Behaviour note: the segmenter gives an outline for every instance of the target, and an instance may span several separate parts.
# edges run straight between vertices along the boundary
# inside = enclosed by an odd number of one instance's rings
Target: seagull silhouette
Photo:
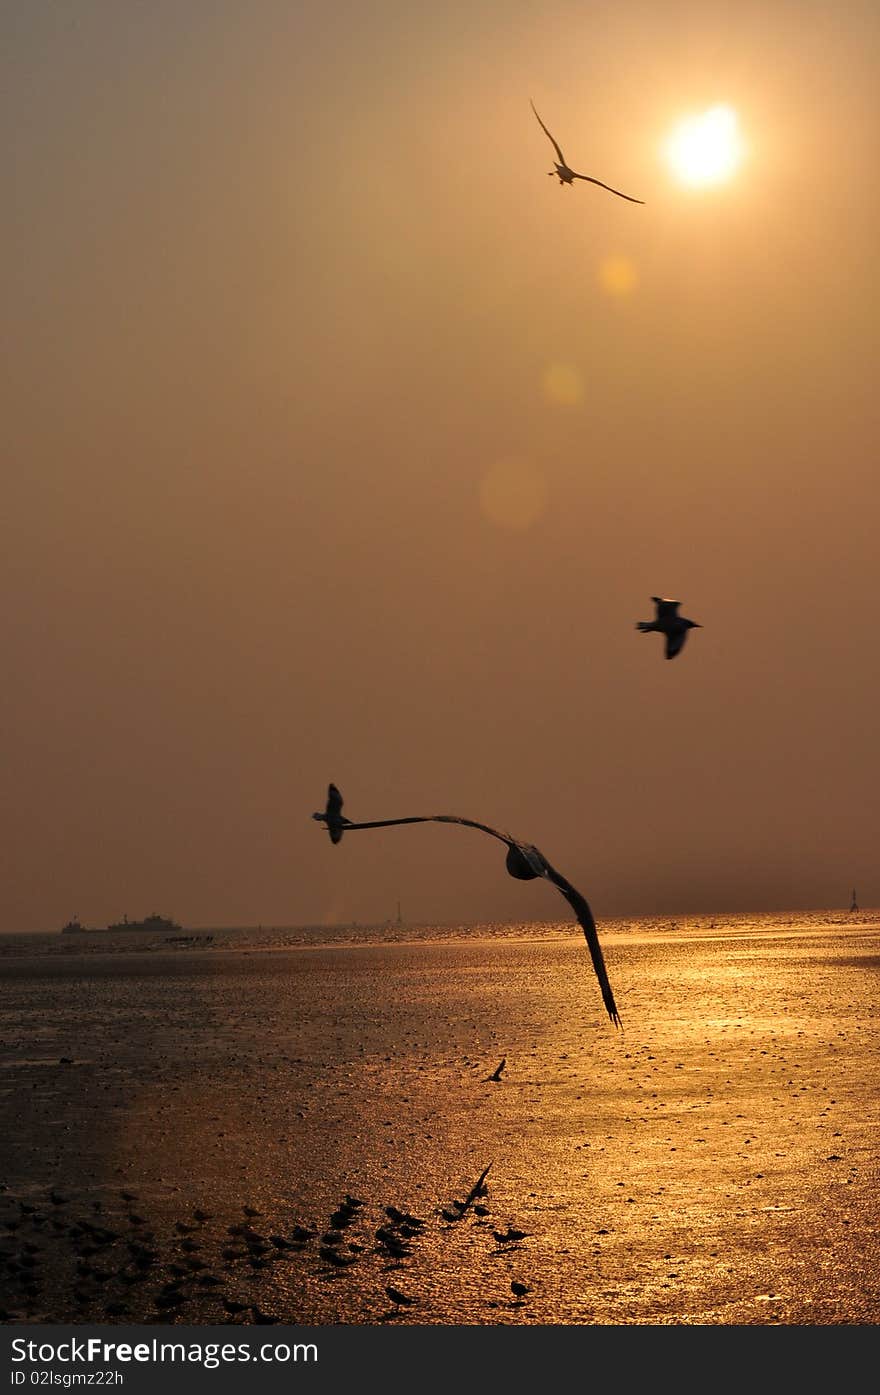
[[[594,184],[628,201],[640,204],[645,204],[643,200],[636,199],[617,190],[597,179],[576,172],[569,167],[560,147],[538,114],[533,102],[531,101],[532,109],[540,126],[547,136],[557,153],[559,160],[553,171],[548,172],[549,177],[557,176],[561,185],[571,185],[575,179],[580,179]]]
[[[353,822],[341,816],[342,798],[337,786],[330,784],[327,809],[313,814],[313,819],[326,824],[332,841],[338,844],[344,832],[426,822],[436,822],[461,825],[480,830],[507,845],[506,868],[511,876],[522,881],[544,877],[556,886],[571,906],[583,930],[606,1009],[613,1024],[617,1027],[621,1024],[607,972],[595,922],[589,904],[571,883],[556,870],[536,847],[482,823],[463,817],[448,815],[419,816],[368,822]]]
[[[678,608],[681,602],[655,596],[651,598],[656,608],[655,620],[651,622],[637,622],[636,627],[639,632],[659,632],[665,635],[665,656],[667,660],[674,658],[681,650],[685,642],[689,629],[703,627],[697,623],[678,615]]]
[[[351,822],[341,814],[343,803],[342,797],[337,787],[331,782],[328,787],[328,792],[326,806],[324,812],[315,812],[312,817],[316,820],[325,823],[332,842],[336,845],[341,840],[343,828]]]

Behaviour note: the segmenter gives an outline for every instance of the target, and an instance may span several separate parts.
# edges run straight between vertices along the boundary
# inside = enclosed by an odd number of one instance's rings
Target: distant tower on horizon
[[[397,915],[396,924],[399,928],[403,926],[403,921],[401,911],[401,903],[398,899],[397,906]]]
[[[857,912],[859,909],[856,898],[856,891],[854,887],[852,891],[852,896],[850,908],[850,913]]]

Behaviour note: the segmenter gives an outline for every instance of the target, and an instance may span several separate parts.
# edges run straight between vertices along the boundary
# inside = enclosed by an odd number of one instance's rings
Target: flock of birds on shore
[[[243,1220],[211,1226],[216,1215],[197,1206],[160,1227],[142,1213],[139,1193],[122,1189],[116,1201],[95,1199],[87,1206],[54,1188],[44,1197],[12,1197],[0,1183],[0,1188],[0,1305],[0,1323],[38,1319],[47,1301],[60,1309],[53,1321],[112,1319],[131,1322],[217,1321],[262,1324],[300,1322],[300,1316],[285,1310],[291,1299],[266,1301],[266,1285],[281,1262],[313,1257],[319,1277],[340,1278],[370,1257],[381,1266],[382,1291],[392,1306],[374,1320],[385,1323],[424,1302],[418,1295],[399,1286],[414,1245],[427,1238],[427,1220],[391,1203],[381,1209],[379,1224],[368,1218],[372,1203],[346,1192],[323,1227],[280,1220],[266,1226],[262,1209],[246,1202],[240,1209]],[[469,1216],[493,1238],[497,1255],[518,1252],[527,1232],[509,1224],[505,1230],[493,1229],[488,1201],[487,1165],[465,1197],[436,1208],[447,1232]],[[520,1307],[531,1286],[515,1278],[510,1281],[510,1308]]]

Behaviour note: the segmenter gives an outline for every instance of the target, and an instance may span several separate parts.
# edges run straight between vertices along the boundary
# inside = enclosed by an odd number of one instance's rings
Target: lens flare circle
[[[604,258],[599,264],[598,273],[599,284],[609,296],[623,298],[632,294],[637,289],[639,278],[637,266],[630,258],[622,255],[613,255]]]
[[[703,113],[682,119],[673,130],[666,143],[665,154],[670,167],[677,178],[686,185],[700,187],[722,183],[734,175],[743,157],[743,146],[737,113],[730,106],[718,105]]]
[[[584,387],[582,375],[575,364],[556,362],[547,365],[542,376],[542,393],[546,402],[556,405],[573,407],[581,405],[584,398]]]
[[[480,482],[480,506],[485,517],[498,528],[516,532],[525,531],[541,517],[547,506],[547,482],[542,473],[528,461],[520,459],[504,459],[492,465]]]

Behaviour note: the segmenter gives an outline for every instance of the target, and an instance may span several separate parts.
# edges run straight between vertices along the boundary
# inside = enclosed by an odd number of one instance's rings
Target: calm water
[[[575,924],[397,928],[193,930],[167,935],[4,936],[0,942],[0,1132],[4,1139],[4,1188],[0,1190],[0,1309],[22,1320],[226,1322],[230,1304],[253,1303],[284,1321],[372,1323],[387,1319],[389,1281],[418,1301],[393,1321],[441,1323],[874,1323],[880,1320],[880,1189],[877,1172],[880,922],[875,913],[817,912],[728,917],[644,918],[599,927],[624,1030],[609,1025],[579,927]],[[343,1266],[330,1263],[320,1242],[346,1192],[365,1201],[342,1235]],[[380,1239],[389,1206],[415,1212],[426,1224],[395,1253]],[[491,1162],[486,1213],[447,1218]],[[513,1280],[529,1284],[528,1302],[512,1304]],[[516,1244],[496,1240],[511,1227],[526,1233]],[[488,1080],[503,1056],[502,1082]]]
[[[541,938],[556,939],[562,934],[582,935],[576,922],[563,920],[525,923],[493,922],[464,925],[346,925],[227,927],[202,926],[161,933],[88,931],[82,934],[62,935],[56,932],[0,934],[0,956],[57,954],[66,955],[210,951],[274,950],[301,946],[393,944],[493,939]],[[790,932],[806,932],[874,926],[880,924],[880,910],[865,910],[852,914],[842,910],[821,910],[609,919],[598,924],[603,943],[617,936],[672,936],[676,938]]]

